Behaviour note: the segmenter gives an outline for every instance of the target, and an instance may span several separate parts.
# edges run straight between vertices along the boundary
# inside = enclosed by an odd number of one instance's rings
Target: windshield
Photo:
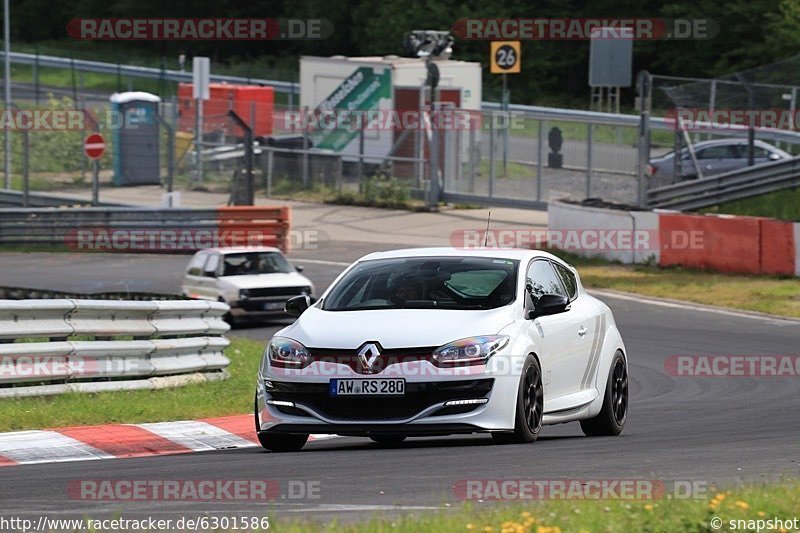
[[[323,303],[323,310],[338,311],[374,309],[431,308],[475,310],[490,309],[506,305],[514,301],[519,261],[505,259],[477,257],[468,258],[452,257],[416,257],[378,260],[361,262],[352,269],[333,287]]]
[[[246,252],[240,253],[228,254],[224,256],[223,272],[222,276],[251,275],[258,274],[289,273],[293,270],[283,255],[277,252]]]

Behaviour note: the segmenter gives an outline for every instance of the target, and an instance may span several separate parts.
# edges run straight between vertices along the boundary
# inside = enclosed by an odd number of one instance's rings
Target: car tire
[[[229,312],[222,316],[224,322],[228,323],[232,330],[238,324],[238,320]],[[227,304],[227,303],[221,296],[218,299],[219,302]]]
[[[543,416],[543,395],[542,374],[540,365],[535,357],[529,355],[524,364],[519,384],[515,413],[515,424],[513,432],[492,432],[492,436],[496,444],[512,444],[531,443],[535,441],[541,428]]]
[[[597,416],[580,422],[582,430],[586,436],[615,436],[621,433],[627,420],[628,406],[628,383],[627,366],[622,352],[617,351],[612,360],[609,371],[602,409]]]
[[[264,449],[274,452],[289,452],[298,451],[303,448],[309,438],[309,434],[290,434],[266,432],[260,430],[258,419],[257,396],[254,405],[254,419],[256,434],[259,442]]]
[[[406,435],[373,435],[368,438],[377,443],[384,446],[395,446],[399,445],[407,439]]]
[[[261,432],[257,434],[259,442],[264,449],[274,452],[293,452],[301,450],[309,438],[309,434],[287,434],[279,433]]]

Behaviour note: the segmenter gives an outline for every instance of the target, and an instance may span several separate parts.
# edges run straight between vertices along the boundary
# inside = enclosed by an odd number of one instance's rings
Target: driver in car
[[[396,304],[403,304],[409,301],[421,299],[421,287],[415,280],[408,278],[402,277],[395,281],[390,291],[390,300]]]

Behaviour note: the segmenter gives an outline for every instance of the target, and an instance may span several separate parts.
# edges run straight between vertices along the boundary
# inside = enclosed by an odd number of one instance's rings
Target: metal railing
[[[601,125],[639,127],[641,117],[637,114],[619,114],[593,111],[510,104],[508,110],[512,112],[522,113],[526,116],[535,119],[559,121],[563,120],[589,123]],[[792,144],[800,144],[800,132],[771,128],[756,128],[758,138],[778,142],[784,142]],[[733,137],[746,137],[748,133],[748,127],[740,125],[727,125],[697,122],[695,126],[705,128],[709,131],[717,131]],[[650,117],[650,125],[653,130],[670,131],[676,131],[675,121],[669,118],[659,117]],[[497,102],[481,102],[482,111],[501,111],[501,104]]]
[[[290,229],[290,209],[285,207],[245,206],[204,209],[176,208],[161,209],[126,207],[82,207],[66,209],[50,208],[0,209],[0,244],[64,246],[75,250],[110,251],[188,252],[203,248],[230,245],[255,245],[276,246],[286,251],[288,244],[288,233]]]
[[[48,67],[70,69],[81,71],[157,80],[191,83],[193,79],[192,71],[181,71],[157,68],[60,57],[16,52],[9,53],[11,63],[39,67]],[[299,94],[299,87],[297,83],[276,80],[215,74],[211,74],[209,79],[213,82],[224,82],[234,84],[244,84],[267,85],[273,87],[275,91],[290,94]],[[5,54],[0,51],[0,58],[4,58]]]
[[[791,159],[767,163],[700,179],[693,180],[649,190],[647,196],[649,207],[682,210],[690,210],[713,206],[721,203],[800,186],[800,157]]]
[[[222,318],[230,309],[225,303],[195,300],[149,301],[121,301],[54,299],[50,300],[0,300],[0,398],[60,394],[66,392],[97,392],[115,390],[151,389],[226,377],[225,369],[231,361],[222,353],[229,342],[224,336],[230,327]]]

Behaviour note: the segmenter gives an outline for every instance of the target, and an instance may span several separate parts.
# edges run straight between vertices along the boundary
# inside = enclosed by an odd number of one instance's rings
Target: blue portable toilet
[[[159,125],[158,117],[160,98],[156,95],[144,92],[124,92],[113,94],[110,98],[114,128],[112,134],[114,152],[113,157],[114,175],[112,183],[116,186],[161,184],[160,174]]]

